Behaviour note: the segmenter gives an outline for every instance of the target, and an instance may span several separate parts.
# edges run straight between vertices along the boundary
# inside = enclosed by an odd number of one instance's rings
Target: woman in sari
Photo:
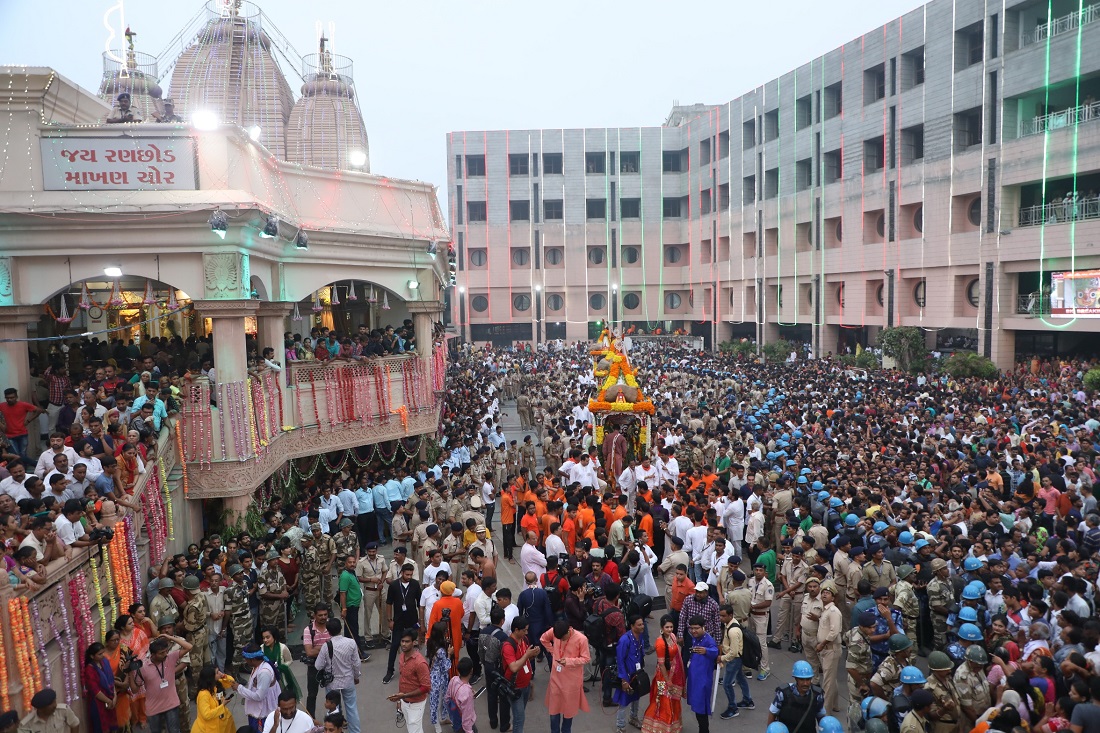
[[[115,690],[115,676],[105,656],[105,646],[101,643],[95,642],[86,649],[82,678],[87,704],[88,720],[88,728],[91,733],[110,733],[117,730],[116,713],[117,698]]]
[[[650,701],[643,718],[642,729],[643,733],[679,733],[682,728],[681,714],[682,700],[685,689],[685,672],[679,646],[676,640],[675,625],[671,616],[665,615],[661,620],[661,635],[655,642],[656,658],[656,665],[651,684]]]
[[[132,650],[121,642],[121,635],[117,627],[108,631],[104,638],[105,657],[114,675],[114,682],[116,693],[115,715],[117,727],[124,732],[130,728],[132,715],[131,696],[130,692],[134,686],[134,674],[129,669],[130,664],[134,657]]]
[[[151,621],[146,617],[144,604],[134,603],[129,608],[129,615],[123,614],[116,620],[115,627],[121,634],[121,643],[130,650],[135,659],[143,659],[147,654],[150,642],[155,633]],[[144,725],[148,722],[145,710],[145,693],[142,687],[132,685],[130,689],[130,721],[133,726]]]
[[[280,632],[274,627],[268,626],[263,628],[261,633],[262,649],[265,659],[271,663],[278,673],[278,681],[282,690],[292,692],[300,698],[300,689],[290,668],[293,658],[288,646],[279,640]]]

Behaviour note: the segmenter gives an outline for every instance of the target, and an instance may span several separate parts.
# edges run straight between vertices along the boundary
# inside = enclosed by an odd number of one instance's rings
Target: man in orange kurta
[[[443,620],[443,613],[445,609],[450,609],[450,640],[452,644],[452,674],[456,673],[460,650],[463,648],[462,623],[464,611],[462,601],[455,595],[456,585],[448,579],[440,585],[441,598],[433,605],[426,632],[427,636],[438,621]]]

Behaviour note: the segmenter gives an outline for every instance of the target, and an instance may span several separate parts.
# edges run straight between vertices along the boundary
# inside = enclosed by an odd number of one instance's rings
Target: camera
[[[93,542],[109,542],[113,539],[114,535],[113,529],[106,527],[100,527],[92,530],[88,535],[88,539]]]
[[[135,658],[131,659],[126,668],[126,672],[136,672],[140,670],[143,666],[143,661],[140,659]]]
[[[451,614],[451,609],[447,608],[441,611],[441,615],[442,619],[448,619],[449,621]]]

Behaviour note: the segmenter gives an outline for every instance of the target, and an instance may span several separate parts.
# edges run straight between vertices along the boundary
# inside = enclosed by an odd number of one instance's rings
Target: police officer
[[[365,639],[371,639],[371,627],[372,619],[377,612],[379,631],[374,641],[368,641],[368,647],[374,646],[375,642],[381,643],[383,629],[381,605],[382,598],[381,594],[385,581],[388,564],[386,560],[378,551],[378,543],[369,541],[366,546],[366,553],[358,562],[356,566],[356,574],[362,587],[363,593],[362,603],[364,616],[362,632]]]
[[[183,589],[187,592],[189,599],[183,608],[182,623],[185,639],[194,647],[190,654],[192,679],[197,681],[198,673],[204,665],[210,662],[210,646],[208,642],[207,624],[209,613],[206,599],[199,589],[199,580],[196,576],[190,575],[183,580]]]
[[[936,558],[931,563],[933,577],[929,582],[927,587],[928,601],[933,631],[933,646],[938,649],[946,648],[948,627],[947,621],[954,598],[954,591],[948,578],[949,572],[947,561],[941,558]]]
[[[891,709],[894,715],[890,716],[889,723],[892,731],[898,730],[905,718],[912,708],[912,702],[911,697],[916,690],[926,683],[925,675],[916,666],[906,666],[900,671],[899,683],[894,690],[891,700]]]
[[[285,633],[286,620],[285,615],[285,601],[288,596],[287,585],[285,578],[278,567],[278,560],[279,555],[278,550],[272,549],[267,552],[265,566],[257,581],[257,593],[260,598],[260,620],[261,628],[271,626],[281,630]]]
[[[809,663],[804,660],[794,662],[792,676],[795,681],[777,689],[775,697],[769,709],[768,723],[780,722],[787,726],[790,733],[817,733],[818,722],[825,717],[825,701],[824,690],[813,683],[814,672]]]
[[[844,625],[840,610],[836,606],[834,602],[838,592],[833,581],[825,581],[821,586],[820,596],[823,602],[823,609],[816,640],[816,650],[819,655],[826,703],[830,711],[838,713],[838,690],[837,679],[841,650],[841,640]]]
[[[967,648],[965,655],[965,661],[954,674],[954,680],[959,699],[962,716],[961,722],[962,730],[971,730],[979,716],[991,705],[991,692],[989,683],[984,672],[984,666],[989,660],[986,652],[981,646],[975,645]]]
[[[952,675],[954,668],[952,661],[944,652],[937,650],[929,655],[928,662],[931,673],[924,687],[934,695],[934,702],[929,714],[932,725],[932,733],[954,733],[958,730],[960,709],[959,698]]]
[[[913,694],[911,700],[911,709],[902,721],[900,728],[900,733],[928,733],[929,711],[933,703],[932,693],[924,689],[918,689]]]
[[[312,619],[314,610],[321,602],[321,565],[314,543],[314,538],[312,534],[306,534],[301,537],[302,551],[299,564],[300,572],[300,584],[303,594],[303,601],[308,617]]]
[[[824,603],[821,597],[821,581],[815,576],[811,576],[806,581],[806,592],[801,607],[801,615],[796,624],[796,638],[800,640],[803,653],[815,671],[815,683],[821,681],[822,663],[816,650],[819,623],[824,609]]]
[[[177,616],[171,612],[162,616],[158,625],[159,636],[167,637],[180,652],[174,672],[174,679],[177,695],[180,702],[179,715],[181,729],[190,726],[190,703],[187,674],[191,666],[190,649],[184,652],[182,646],[175,641],[176,626]],[[189,644],[185,638],[183,642]]]
[[[901,612],[903,619],[904,632],[914,644],[917,644],[917,628],[920,611],[920,607],[914,586],[908,579],[916,570],[910,565],[904,564],[896,568],[898,580],[894,588],[894,599],[893,606]]]
[[[243,566],[235,564],[228,568],[229,575],[233,579],[233,583],[225,592],[224,611],[229,616],[232,653],[232,663],[230,667],[234,673],[240,671],[244,665],[244,660],[241,652],[244,646],[253,640],[254,633],[248,599],[248,587],[245,580],[245,572]]]
[[[976,625],[972,623],[964,623],[959,627],[958,638],[947,645],[945,651],[955,665],[962,664],[965,658],[965,652],[971,645],[983,643],[984,636],[980,628]]]
[[[888,641],[889,654],[875,672],[870,681],[871,690],[877,696],[888,700],[892,691],[899,684],[901,669],[907,666],[913,644],[905,634],[894,634]]]
[[[870,691],[870,682],[874,669],[869,638],[874,631],[876,615],[873,611],[864,611],[859,617],[856,627],[848,631],[846,637],[847,652],[846,667],[849,698],[849,721],[854,732],[861,715],[860,702]]]

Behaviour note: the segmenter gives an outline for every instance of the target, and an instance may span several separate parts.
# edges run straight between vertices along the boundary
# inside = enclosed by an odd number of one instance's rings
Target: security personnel
[[[209,613],[205,597],[199,590],[199,580],[196,576],[190,575],[183,580],[183,589],[187,592],[189,599],[183,608],[182,623],[185,639],[194,647],[190,654],[192,679],[197,681],[198,675],[204,665],[211,661],[208,639],[207,624]]]
[[[932,692],[935,700],[930,712],[933,733],[955,733],[958,729],[960,709],[959,698],[952,675],[954,668],[952,661],[944,652],[936,650],[929,655],[928,662],[931,673],[924,687]]]
[[[281,630],[285,633],[286,622],[285,601],[288,596],[286,580],[278,566],[279,552],[273,548],[265,556],[266,562],[265,566],[257,581],[257,592],[260,598],[260,622],[261,628],[271,626]],[[353,540],[357,545],[357,538],[351,534]]]
[[[180,728],[190,727],[190,703],[187,674],[191,666],[190,650],[183,652],[181,646],[173,641],[173,648],[180,650],[174,674],[175,687],[180,703],[179,709]],[[171,637],[175,635],[176,631],[175,627],[177,619],[176,614],[168,613],[161,617],[158,627],[159,635]]]
[[[848,571],[850,564],[850,559],[848,552],[851,546],[851,539],[842,534],[834,538],[832,543],[836,549],[831,561],[833,578],[838,590],[838,596],[835,602],[845,619],[850,618],[850,607],[848,603]]]
[[[853,545],[849,552],[849,560],[847,572],[847,594],[846,603],[850,614],[860,598],[860,594],[858,589],[859,581],[863,579],[863,564],[866,553],[866,549],[861,545]]]
[[[991,704],[991,692],[988,680],[983,672],[984,665],[988,663],[988,655],[981,646],[973,645],[965,651],[965,661],[955,672],[954,679],[962,715],[961,722],[962,730],[970,730],[978,719]]]
[[[308,617],[312,620],[313,612],[317,605],[321,603],[321,565],[314,542],[313,534],[304,534],[301,539],[302,549],[299,565],[300,570],[299,581],[303,594],[303,601]]]
[[[885,557],[886,542],[881,540],[871,544],[870,559],[862,568],[863,578],[869,581],[874,588],[890,588],[896,583],[897,577],[894,567]]]
[[[313,541],[320,567],[320,578],[321,584],[320,591],[321,601],[331,604],[335,596],[335,586],[333,574],[333,569],[336,557],[336,547],[333,538],[323,532],[320,523],[313,523],[310,528],[314,539]]]
[[[804,549],[800,546],[793,546],[785,556],[780,573],[783,590],[776,593],[776,598],[779,602],[779,616],[778,629],[772,638],[777,640],[789,635],[790,640],[789,651],[798,653],[804,649],[800,640],[795,634],[795,629],[801,616],[801,610],[805,589],[805,582],[811,571],[804,559]]]
[[[909,665],[901,669],[899,683],[893,692],[890,704],[892,714],[889,718],[889,723],[892,731],[898,730],[905,718],[912,708],[912,694],[919,688],[926,683],[926,677],[917,667]]]
[[[911,709],[902,721],[900,728],[900,733],[929,733],[929,711],[933,703],[932,693],[924,689],[918,689],[913,694],[911,700]]]
[[[817,733],[818,721],[825,717],[825,698],[823,690],[812,682],[814,673],[809,663],[804,660],[794,662],[792,673],[795,681],[777,689],[774,700],[769,708],[768,724],[778,721],[786,726],[790,733]]]
[[[947,562],[941,558],[937,558],[932,561],[931,566],[933,577],[929,582],[927,587],[928,601],[933,631],[933,646],[938,649],[944,649],[947,644],[948,625],[947,621],[954,598],[954,592],[951,584],[948,579],[949,571]]]
[[[839,712],[837,676],[841,654],[841,642],[844,625],[841,613],[834,602],[838,592],[833,581],[825,581],[821,586],[820,595],[824,604],[816,641],[816,650],[819,654],[826,705],[831,712]]]
[[[178,606],[175,600],[171,596],[170,592],[175,586],[174,581],[168,577],[160,578],[157,588],[158,592],[150,604],[149,609],[149,615],[155,625],[159,626],[161,617],[166,613],[170,613],[174,616],[178,614]]]
[[[381,612],[382,592],[385,581],[388,564],[386,560],[378,551],[378,543],[369,541],[366,546],[366,553],[357,563],[355,573],[361,584],[363,593],[362,605],[364,616],[362,630],[363,637],[369,640],[371,636],[371,624],[373,616],[377,613],[379,631],[376,640],[380,644],[383,634],[382,611]],[[375,646],[372,642],[368,640],[368,646]]]
[[[359,553],[357,536],[353,531],[354,523],[352,519],[345,517],[340,521],[338,532],[332,537],[336,555],[335,568],[345,568],[345,558],[353,555],[358,561]]]
[[[907,665],[913,644],[905,634],[894,634],[888,641],[889,654],[875,672],[870,681],[871,690],[876,696],[889,699],[894,688],[899,684],[901,669]]]
[[[901,612],[903,619],[904,632],[914,644],[917,644],[917,628],[920,611],[920,607],[914,586],[908,579],[916,570],[910,565],[902,565],[896,569],[898,580],[894,588],[894,599],[893,606]]]
[[[876,616],[874,612],[866,611],[859,616],[856,627],[849,630],[846,635],[847,655],[845,666],[846,670],[850,705],[849,710],[849,719],[852,731],[856,730],[857,724],[861,717],[860,702],[870,691],[870,682],[874,669],[872,661],[869,637],[874,631]]]
[[[243,647],[252,641],[254,634],[248,600],[248,589],[245,579],[245,572],[243,566],[235,564],[228,567],[228,572],[234,583],[225,591],[224,610],[229,617],[230,634],[232,635],[232,664],[230,668],[234,673],[240,671],[244,664],[244,660],[241,654]]]
[[[801,642],[803,653],[815,672],[814,682],[818,684],[821,680],[822,663],[816,650],[819,624],[825,605],[821,595],[821,582],[816,576],[812,576],[807,579],[806,584],[807,593],[803,600],[801,607],[801,615],[796,624],[797,637]]]
[[[976,625],[972,623],[963,623],[959,629],[957,639],[948,644],[944,651],[945,651],[955,665],[961,665],[965,659],[965,653],[967,649],[976,644],[981,644],[984,640],[984,636],[980,628]]]

